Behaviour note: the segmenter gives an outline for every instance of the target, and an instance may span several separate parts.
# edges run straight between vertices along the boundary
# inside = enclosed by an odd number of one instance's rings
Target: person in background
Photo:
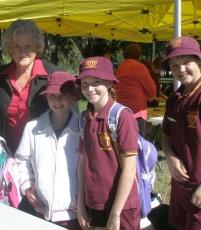
[[[162,59],[163,58],[159,56],[155,58],[153,62],[150,60],[142,60],[142,62],[148,69],[150,73],[150,74],[154,81],[156,86],[156,98],[154,100],[148,101],[148,107],[157,107],[159,104],[159,102],[163,102],[163,101],[167,100],[167,96],[163,94],[161,90],[160,75],[161,70],[160,67],[160,63]]]
[[[193,38],[184,36],[182,37],[178,37],[169,42],[166,52],[166,56],[162,63],[162,67],[171,71],[174,78],[180,82],[181,86],[171,95],[169,97],[166,104],[166,110],[163,122],[163,129],[162,148],[166,156],[167,162],[171,176],[171,188],[170,203],[169,222],[172,227],[177,230],[201,230],[201,68],[201,59],[200,44]]]
[[[147,101],[150,101],[156,98],[156,86],[150,74],[148,68],[144,64],[140,62],[140,57],[142,53],[141,48],[139,44],[129,44],[124,51],[124,61],[120,64],[115,73],[116,76],[119,82],[115,87],[117,95],[117,101],[122,104],[132,109],[134,116],[137,120],[139,125],[139,131],[142,136],[145,136],[145,122],[147,119]]]
[[[47,110],[48,107],[45,99],[39,96],[40,93],[44,88],[47,82],[47,78],[48,74],[60,69],[58,67],[41,59],[42,54],[45,46],[44,41],[44,37],[42,33],[32,20],[18,20],[13,22],[3,35],[2,40],[2,45],[5,50],[11,57],[11,63],[0,68],[0,135],[4,137],[13,155],[19,143],[24,127],[29,120],[39,116],[42,113]]]
[[[74,111],[71,109],[73,104],[77,99],[75,83],[75,77],[66,72],[54,72],[50,75],[46,89],[41,93],[47,100],[50,109],[44,113],[38,118],[31,121],[26,124],[20,143],[15,155],[19,167],[20,177],[20,185],[21,191],[26,197],[28,201],[35,211],[35,215],[65,227],[71,230],[79,230],[80,228],[77,221],[76,208],[77,184],[76,174],[79,155],[79,135],[78,118]]]
[[[101,57],[91,57],[83,61],[80,66],[80,74],[77,80],[81,81],[81,91],[88,101],[91,104],[85,114],[85,119],[86,123],[83,132],[83,136],[81,140],[80,147],[81,152],[78,170],[78,221],[83,229],[92,229],[89,227],[103,227],[109,230],[118,230],[122,229],[129,230],[139,230],[140,221],[139,198],[135,179],[136,165],[136,157],[138,146],[137,140],[138,134],[138,128],[137,123],[132,114],[127,109],[123,109],[119,118],[118,126],[117,130],[118,136],[120,162],[118,162],[115,152],[114,144],[110,136],[111,134],[108,127],[107,120],[109,111],[114,102],[112,97],[113,93],[113,84],[118,81],[113,74],[113,66],[109,59]]]
[[[161,98],[162,99],[167,100],[167,96],[162,92],[162,85],[160,81],[161,77],[161,65],[162,57],[160,56],[156,56],[152,63],[152,71],[154,80],[157,87],[157,97]]]

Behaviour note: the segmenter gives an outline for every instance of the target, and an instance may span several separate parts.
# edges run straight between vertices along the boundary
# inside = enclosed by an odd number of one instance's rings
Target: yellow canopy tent
[[[89,36],[100,37],[108,39],[114,39],[141,42],[152,42],[154,38],[160,41],[169,40],[173,37],[174,31],[174,0],[87,0],[4,0],[0,0],[0,7],[1,11],[0,18],[0,28],[6,28],[10,22],[20,18],[25,18],[34,19],[41,29],[45,32],[62,35],[63,36]],[[184,35],[201,36],[201,0],[182,0],[182,34]]]

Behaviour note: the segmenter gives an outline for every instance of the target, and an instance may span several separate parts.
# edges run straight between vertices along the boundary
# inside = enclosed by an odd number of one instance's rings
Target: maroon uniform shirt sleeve
[[[136,119],[134,118],[132,113],[126,109],[123,109],[120,115],[117,131],[118,135],[118,141],[120,148],[120,153],[123,154],[129,152],[137,152],[138,146],[138,141],[137,143],[138,137],[138,125]]]

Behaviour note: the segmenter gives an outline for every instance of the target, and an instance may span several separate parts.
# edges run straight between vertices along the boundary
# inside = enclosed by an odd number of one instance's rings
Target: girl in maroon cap
[[[80,228],[77,219],[76,207],[77,187],[76,173],[79,154],[78,153],[79,140],[78,117],[71,108],[76,99],[75,77],[65,72],[59,71],[51,74],[48,80],[46,90],[41,93],[47,100],[50,109],[44,113],[38,118],[27,123],[24,130],[21,141],[15,155],[19,166],[20,175],[21,179],[20,184],[21,192],[28,201],[33,210],[29,209],[24,211],[30,211],[35,215],[65,227],[71,230],[79,230]]]
[[[170,173],[172,178],[171,185],[170,207],[169,220],[171,226],[178,230],[201,230],[201,72],[200,68],[201,64],[201,55],[199,43],[195,39],[188,37],[178,37],[170,42],[167,48],[166,57],[163,61],[163,67],[171,71],[175,79],[181,82],[181,86],[167,99],[166,110],[163,122],[163,139],[162,143],[164,154],[165,152]]]
[[[112,63],[108,59],[101,57],[91,57],[83,61],[80,66],[80,74],[78,80],[81,81],[81,89],[83,94],[86,98],[90,105],[88,110],[85,114],[85,120],[86,122],[80,146],[81,150],[78,174],[78,220],[83,230],[91,227],[106,227],[107,230],[117,230],[121,229],[130,230],[139,230],[140,216],[138,194],[135,179],[136,163],[138,127],[136,121],[128,110],[124,109],[121,113],[119,120],[117,129],[120,157],[120,165],[115,154],[114,144],[111,138],[107,121],[108,113],[114,102],[111,96],[113,83],[118,81],[113,74]]]

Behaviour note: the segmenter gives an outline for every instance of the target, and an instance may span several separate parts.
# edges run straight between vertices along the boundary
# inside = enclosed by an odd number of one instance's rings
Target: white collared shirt
[[[65,127],[58,139],[55,134],[49,119],[49,111],[47,111],[38,118],[38,119],[28,122],[26,126],[19,146],[15,155],[18,161],[21,178],[21,190],[23,195],[27,189],[34,185],[38,196],[44,204],[36,208],[36,211],[41,212],[47,220],[58,221],[67,220],[76,218],[75,213],[71,210],[75,210],[76,206],[77,184],[76,172],[79,154],[78,152],[79,144],[79,137],[78,118],[74,112],[72,112],[72,116],[66,128]]]

